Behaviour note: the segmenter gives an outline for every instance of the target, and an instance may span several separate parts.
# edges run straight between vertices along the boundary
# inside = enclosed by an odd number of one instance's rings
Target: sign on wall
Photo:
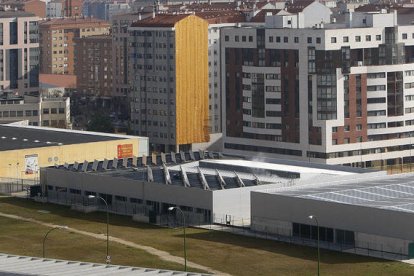
[[[25,173],[26,175],[33,174],[37,173],[39,168],[38,163],[38,155],[36,154],[32,154],[34,155],[26,155],[25,158]]]
[[[125,158],[133,157],[133,144],[122,144],[117,146],[117,151],[118,159]]]

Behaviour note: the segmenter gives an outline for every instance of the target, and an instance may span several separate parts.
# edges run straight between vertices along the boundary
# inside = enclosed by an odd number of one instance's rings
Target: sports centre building
[[[100,208],[105,209],[103,202],[88,198],[89,195],[98,195],[106,199],[112,212],[133,216],[137,220],[160,224],[164,224],[169,218],[168,207],[179,206],[186,215],[186,222],[196,225],[216,223],[250,227],[250,195],[252,191],[269,190],[309,183],[322,179],[366,177],[372,174],[379,175],[385,173],[368,171],[363,169],[339,166],[330,166],[291,161],[263,162],[227,158],[217,153],[200,151],[195,153],[190,151],[132,158],[116,159],[70,164],[45,168],[42,172],[41,181],[44,195],[48,201],[71,206],[86,211],[95,209],[98,203]]]
[[[414,258],[414,173],[389,176],[376,176],[364,179],[338,179],[334,181],[320,181],[313,184],[277,189],[270,191],[255,191],[251,193],[251,228],[255,231],[275,236],[292,242],[316,245],[318,224],[319,226],[321,246],[326,248],[337,249],[348,252],[372,255],[389,258],[398,259]]]

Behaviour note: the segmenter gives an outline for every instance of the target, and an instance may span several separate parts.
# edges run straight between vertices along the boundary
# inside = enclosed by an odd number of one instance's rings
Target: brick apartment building
[[[50,19],[41,23],[39,27],[40,35],[41,73],[48,74],[74,74],[74,65],[75,51],[74,39],[95,35],[109,34],[109,24],[106,22],[101,20],[90,18],[62,18],[60,19]]]
[[[112,57],[111,53],[112,47],[112,39],[110,35],[99,35],[97,36],[92,36],[81,38],[77,38],[74,40],[75,44],[76,59],[75,60],[75,72],[77,79],[77,87],[79,92],[92,96],[100,98],[112,98],[112,84],[113,80],[112,69]]]
[[[294,159],[333,164],[349,164],[367,166],[379,165],[386,160],[391,163],[411,160],[411,147],[414,130],[414,29],[412,25],[398,26],[396,13],[348,13],[344,24],[329,24],[329,16],[319,8],[314,7],[308,15],[290,14],[267,16],[265,28],[228,28],[222,31],[222,45],[223,125],[224,147],[225,153],[252,156],[259,154],[269,157]],[[326,18],[321,24],[321,18]]]

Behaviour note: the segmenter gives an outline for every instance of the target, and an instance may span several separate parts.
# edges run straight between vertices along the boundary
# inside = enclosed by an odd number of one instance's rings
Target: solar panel
[[[85,160],[82,165],[81,170],[82,172],[86,172],[87,170],[88,164],[89,163]]]
[[[175,156],[176,153],[175,152],[171,152],[171,158],[173,163],[177,163],[176,158],[176,154]]]
[[[205,152],[204,151],[200,149],[199,151],[200,159],[204,159],[205,157],[204,156]]]
[[[93,171],[97,171],[98,166],[99,162],[99,161],[95,159],[93,163],[92,168]]]
[[[157,155],[154,153],[152,153],[151,156],[151,161],[153,165],[157,165]]]
[[[194,154],[192,150],[189,150],[190,159],[194,161],[195,159]]]
[[[113,159],[112,167],[115,169],[119,168],[118,167],[118,159],[116,158]]]
[[[185,162],[186,161],[185,154],[183,151],[180,151],[180,155],[182,162]]]
[[[106,169],[107,171],[108,167],[109,160],[105,159],[104,160],[102,167],[105,171]]]

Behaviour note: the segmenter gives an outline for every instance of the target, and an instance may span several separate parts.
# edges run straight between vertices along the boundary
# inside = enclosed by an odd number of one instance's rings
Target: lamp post
[[[315,220],[317,228],[317,246],[318,262],[318,267],[317,272],[318,270],[318,276],[320,275],[320,254],[319,239],[320,235],[319,237],[319,224],[317,219],[316,216],[312,215],[308,216],[309,219],[314,220]]]
[[[42,255],[44,259],[45,257],[45,243],[48,235],[53,231],[59,229],[68,229],[68,227],[66,226],[57,226],[55,227],[54,227],[47,231],[43,239],[43,246]]]
[[[107,224],[106,234],[107,238],[106,243],[106,263],[110,263],[111,261],[111,259],[109,253],[109,208],[108,204],[106,200],[100,196],[90,195],[88,195],[89,200],[90,199],[92,199],[96,198],[101,200],[105,203],[106,207],[106,226]]]
[[[170,211],[174,210],[174,209],[179,211],[181,213],[182,219],[183,228],[184,240],[184,251],[185,271],[187,271],[187,262],[186,245],[186,233],[185,228],[186,230],[185,221],[185,217],[183,211],[178,207],[169,207],[168,210]]]

